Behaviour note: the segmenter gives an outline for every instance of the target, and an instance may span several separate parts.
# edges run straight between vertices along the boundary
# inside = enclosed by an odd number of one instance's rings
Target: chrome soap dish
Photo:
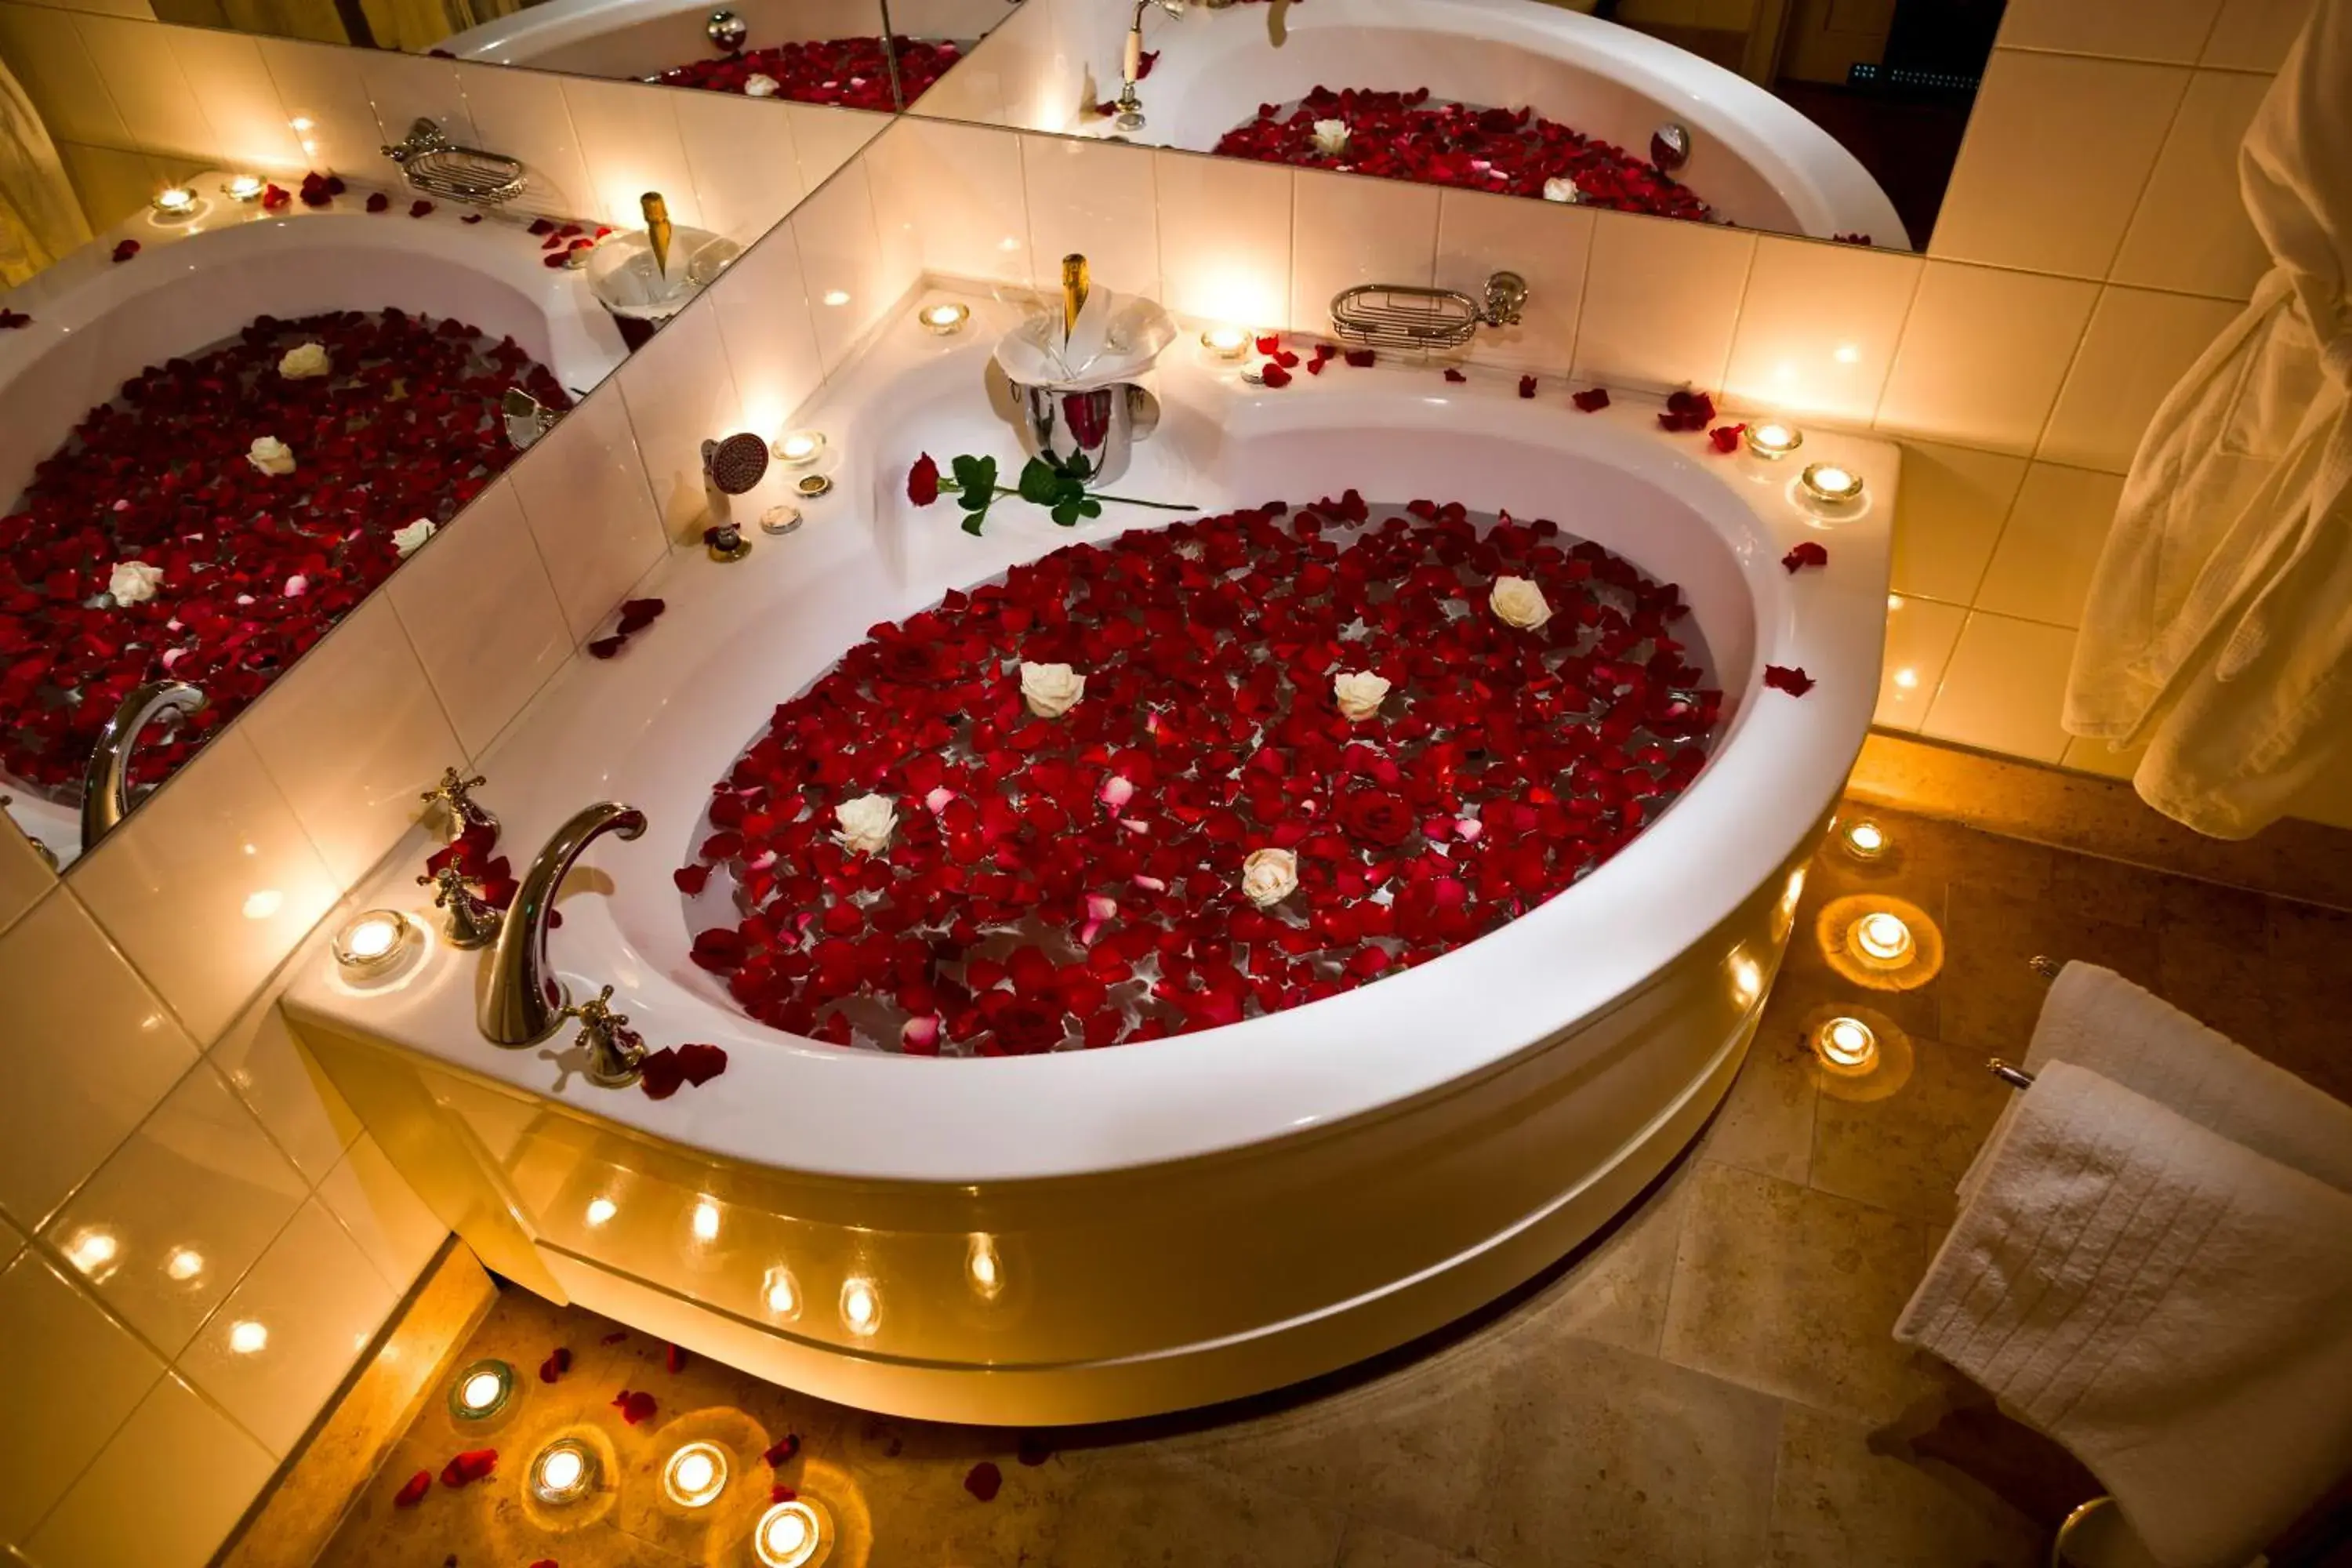
[[[1350,288],[1333,298],[1330,308],[1335,334],[1345,342],[1363,346],[1405,351],[1461,348],[1471,342],[1478,327],[1517,325],[1529,291],[1524,279],[1515,273],[1498,270],[1487,280],[1483,302],[1458,291],[1408,286],[1370,284]]]
[[[421,117],[413,123],[405,141],[383,147],[383,153],[401,167],[406,184],[423,193],[473,205],[495,208],[513,199],[524,191],[528,178],[522,163],[514,158],[455,144],[434,120]]]

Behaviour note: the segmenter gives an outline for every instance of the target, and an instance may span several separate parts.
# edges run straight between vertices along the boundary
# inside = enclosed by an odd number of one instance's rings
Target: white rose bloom
[[[1580,189],[1571,177],[1552,177],[1546,180],[1542,192],[1543,198],[1549,201],[1566,204],[1580,203],[1583,198]]]
[[[437,531],[436,525],[429,519],[420,517],[407,525],[393,531],[391,539],[399,558],[405,559],[415,552]]]
[[[1083,699],[1086,679],[1066,663],[1034,663],[1024,661],[1020,665],[1020,689],[1027,707],[1036,716],[1048,719],[1060,718]]]
[[[1297,857],[1291,850],[1269,847],[1253,851],[1244,861],[1241,889],[1253,904],[1263,910],[1278,903],[1297,889]]]
[[[889,796],[870,794],[842,802],[835,810],[840,831],[833,836],[843,847],[856,853],[873,855],[887,849],[897,823],[895,805]]]
[[[278,362],[278,374],[286,379],[308,379],[326,376],[331,369],[329,354],[323,344],[315,342],[305,343],[287,352]]]
[[[115,564],[110,572],[108,591],[119,605],[126,605],[152,599],[163,574],[163,568],[140,561],[129,561]]]
[[[777,79],[763,74],[753,74],[746,79],[742,90],[746,95],[760,98],[773,96],[780,90],[780,84]]]
[[[1334,695],[1341,715],[1351,722],[1360,722],[1376,715],[1392,685],[1389,680],[1372,672],[1351,671],[1336,674],[1333,679]]]
[[[246,459],[262,472],[275,476],[284,476],[294,471],[297,465],[292,449],[271,435],[254,439],[249,447]]]
[[[1538,585],[1530,580],[1514,576],[1504,576],[1496,578],[1490,595],[1490,605],[1497,618],[1513,626],[1529,630],[1538,629],[1549,621],[1553,613]]]
[[[1313,142],[1317,151],[1326,155],[1336,156],[1344,152],[1348,145],[1349,134],[1349,127],[1343,120],[1327,119],[1315,121],[1312,128]]]

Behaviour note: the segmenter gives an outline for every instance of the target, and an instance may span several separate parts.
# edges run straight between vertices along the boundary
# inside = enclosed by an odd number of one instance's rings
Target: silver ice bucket
[[[1158,399],[1141,384],[1124,382],[1082,392],[1013,383],[1024,448],[1034,455],[1047,456],[1066,465],[1074,458],[1086,458],[1091,485],[1114,483],[1128,470],[1135,441],[1148,438],[1160,420]]]

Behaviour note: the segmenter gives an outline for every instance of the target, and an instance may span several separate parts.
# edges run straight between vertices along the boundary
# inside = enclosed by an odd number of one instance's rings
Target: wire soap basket
[[[382,153],[399,166],[408,185],[421,192],[471,205],[495,207],[512,200],[524,190],[528,179],[522,163],[514,158],[455,144],[434,120],[419,117],[402,143],[383,146]]]
[[[1404,351],[1461,348],[1470,342],[1479,326],[1517,325],[1529,291],[1523,277],[1504,270],[1492,275],[1486,285],[1483,302],[1459,291],[1408,286],[1372,284],[1350,288],[1333,298],[1330,310],[1335,332],[1342,341],[1363,346]]]

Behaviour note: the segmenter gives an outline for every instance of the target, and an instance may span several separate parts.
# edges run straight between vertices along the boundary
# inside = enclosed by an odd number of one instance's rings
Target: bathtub
[[[1721,216],[1740,226],[1821,237],[1863,233],[1877,247],[1911,247],[1891,202],[1859,162],[1827,132],[1756,84],[1677,47],[1590,16],[1527,0],[1319,0],[1290,8],[1285,46],[1269,46],[1265,5],[1195,8],[1178,21],[1153,11],[1156,63],[1139,89],[1147,124],[1136,140],[1205,152],[1265,105],[1294,102],[1317,85],[1401,91],[1427,87],[1437,100],[1515,108],[1525,106],[1646,160],[1653,132],[1669,121],[1685,126],[1693,140],[1689,164],[1676,174]],[[1094,62],[1097,80],[1118,83],[1117,57]]]
[[[1789,935],[1803,870],[1868,726],[1877,683],[1897,455],[1889,444],[1813,431],[1804,448],[1865,475],[1868,504],[1832,522],[1799,504],[1790,469],[1662,433],[1645,399],[1588,416],[1553,392],[1522,402],[1507,375],[1449,385],[1430,367],[1333,368],[1280,391],[1253,389],[1180,341],[1158,373],[1166,416],[1118,489],[1213,509],[1358,488],[1382,502],[1430,495],[1553,518],[1685,587],[1727,693],[1723,739],[1697,782],[1645,832],[1577,887],[1496,932],[1390,979],[1291,1011],[1158,1042],[1042,1057],[936,1060],[835,1047],[755,1024],[688,956],[690,922],[668,873],[689,859],[709,789],[769,716],[867,630],[1071,539],[1040,515],[1002,511],[977,542],[904,496],[912,457],[1013,445],[982,398],[981,367],[1008,308],[973,299],[975,331],[944,342],[901,320],[802,419],[827,433],[834,493],[733,567],[680,551],[644,584],[669,611],[621,657],[564,668],[482,766],[518,866],[576,808],[606,797],[639,805],[652,825],[637,841],[599,840],[569,882],[551,951],[575,999],[605,985],[652,1046],[714,1042],[730,1053],[725,1075],[664,1101],[590,1086],[568,1034],[518,1050],[488,1045],[474,1023],[478,962],[434,940],[392,981],[349,982],[324,957],[300,969],[286,1010],[396,1164],[495,1270],[772,1380],[856,1406],[949,1420],[1058,1424],[1168,1411],[1285,1384],[1408,1341],[1496,1297],[1589,1237],[1664,1167],[1719,1101],[1743,1057]],[[397,848],[350,908],[393,907],[435,925],[412,879],[429,845],[420,831]],[[1821,684],[1801,700],[1761,687],[1766,663],[1804,667]],[[1833,565],[1792,577],[1780,557],[1804,539],[1825,542]]]
[[[0,300],[33,319],[27,327],[0,334],[0,496],[14,503],[39,462],[67,438],[87,412],[146,366],[226,341],[258,314],[291,318],[332,310],[393,308],[469,321],[493,336],[510,336],[572,390],[593,388],[626,356],[617,330],[576,272],[545,268],[539,242],[515,222],[493,216],[468,226],[451,204],[420,220],[404,216],[411,193],[399,193],[393,211],[373,216],[362,208],[369,191],[356,185],[324,209],[295,203],[273,214],[221,194],[228,175],[215,170],[187,182],[206,204],[189,223],[137,215]],[[65,862],[79,852],[79,812],[0,778],[0,792],[14,795],[8,815]],[[141,253],[119,265],[110,256],[121,239],[137,240]]]
[[[749,26],[748,47],[764,47],[791,42],[880,35],[880,17],[875,0],[736,0],[722,6],[710,0],[549,0],[455,35],[436,47],[458,58],[615,79],[644,79],[676,66],[717,56],[704,28],[715,9],[730,9]],[[1008,14],[1006,0],[893,0],[890,20],[899,36],[966,41],[982,37]]]

